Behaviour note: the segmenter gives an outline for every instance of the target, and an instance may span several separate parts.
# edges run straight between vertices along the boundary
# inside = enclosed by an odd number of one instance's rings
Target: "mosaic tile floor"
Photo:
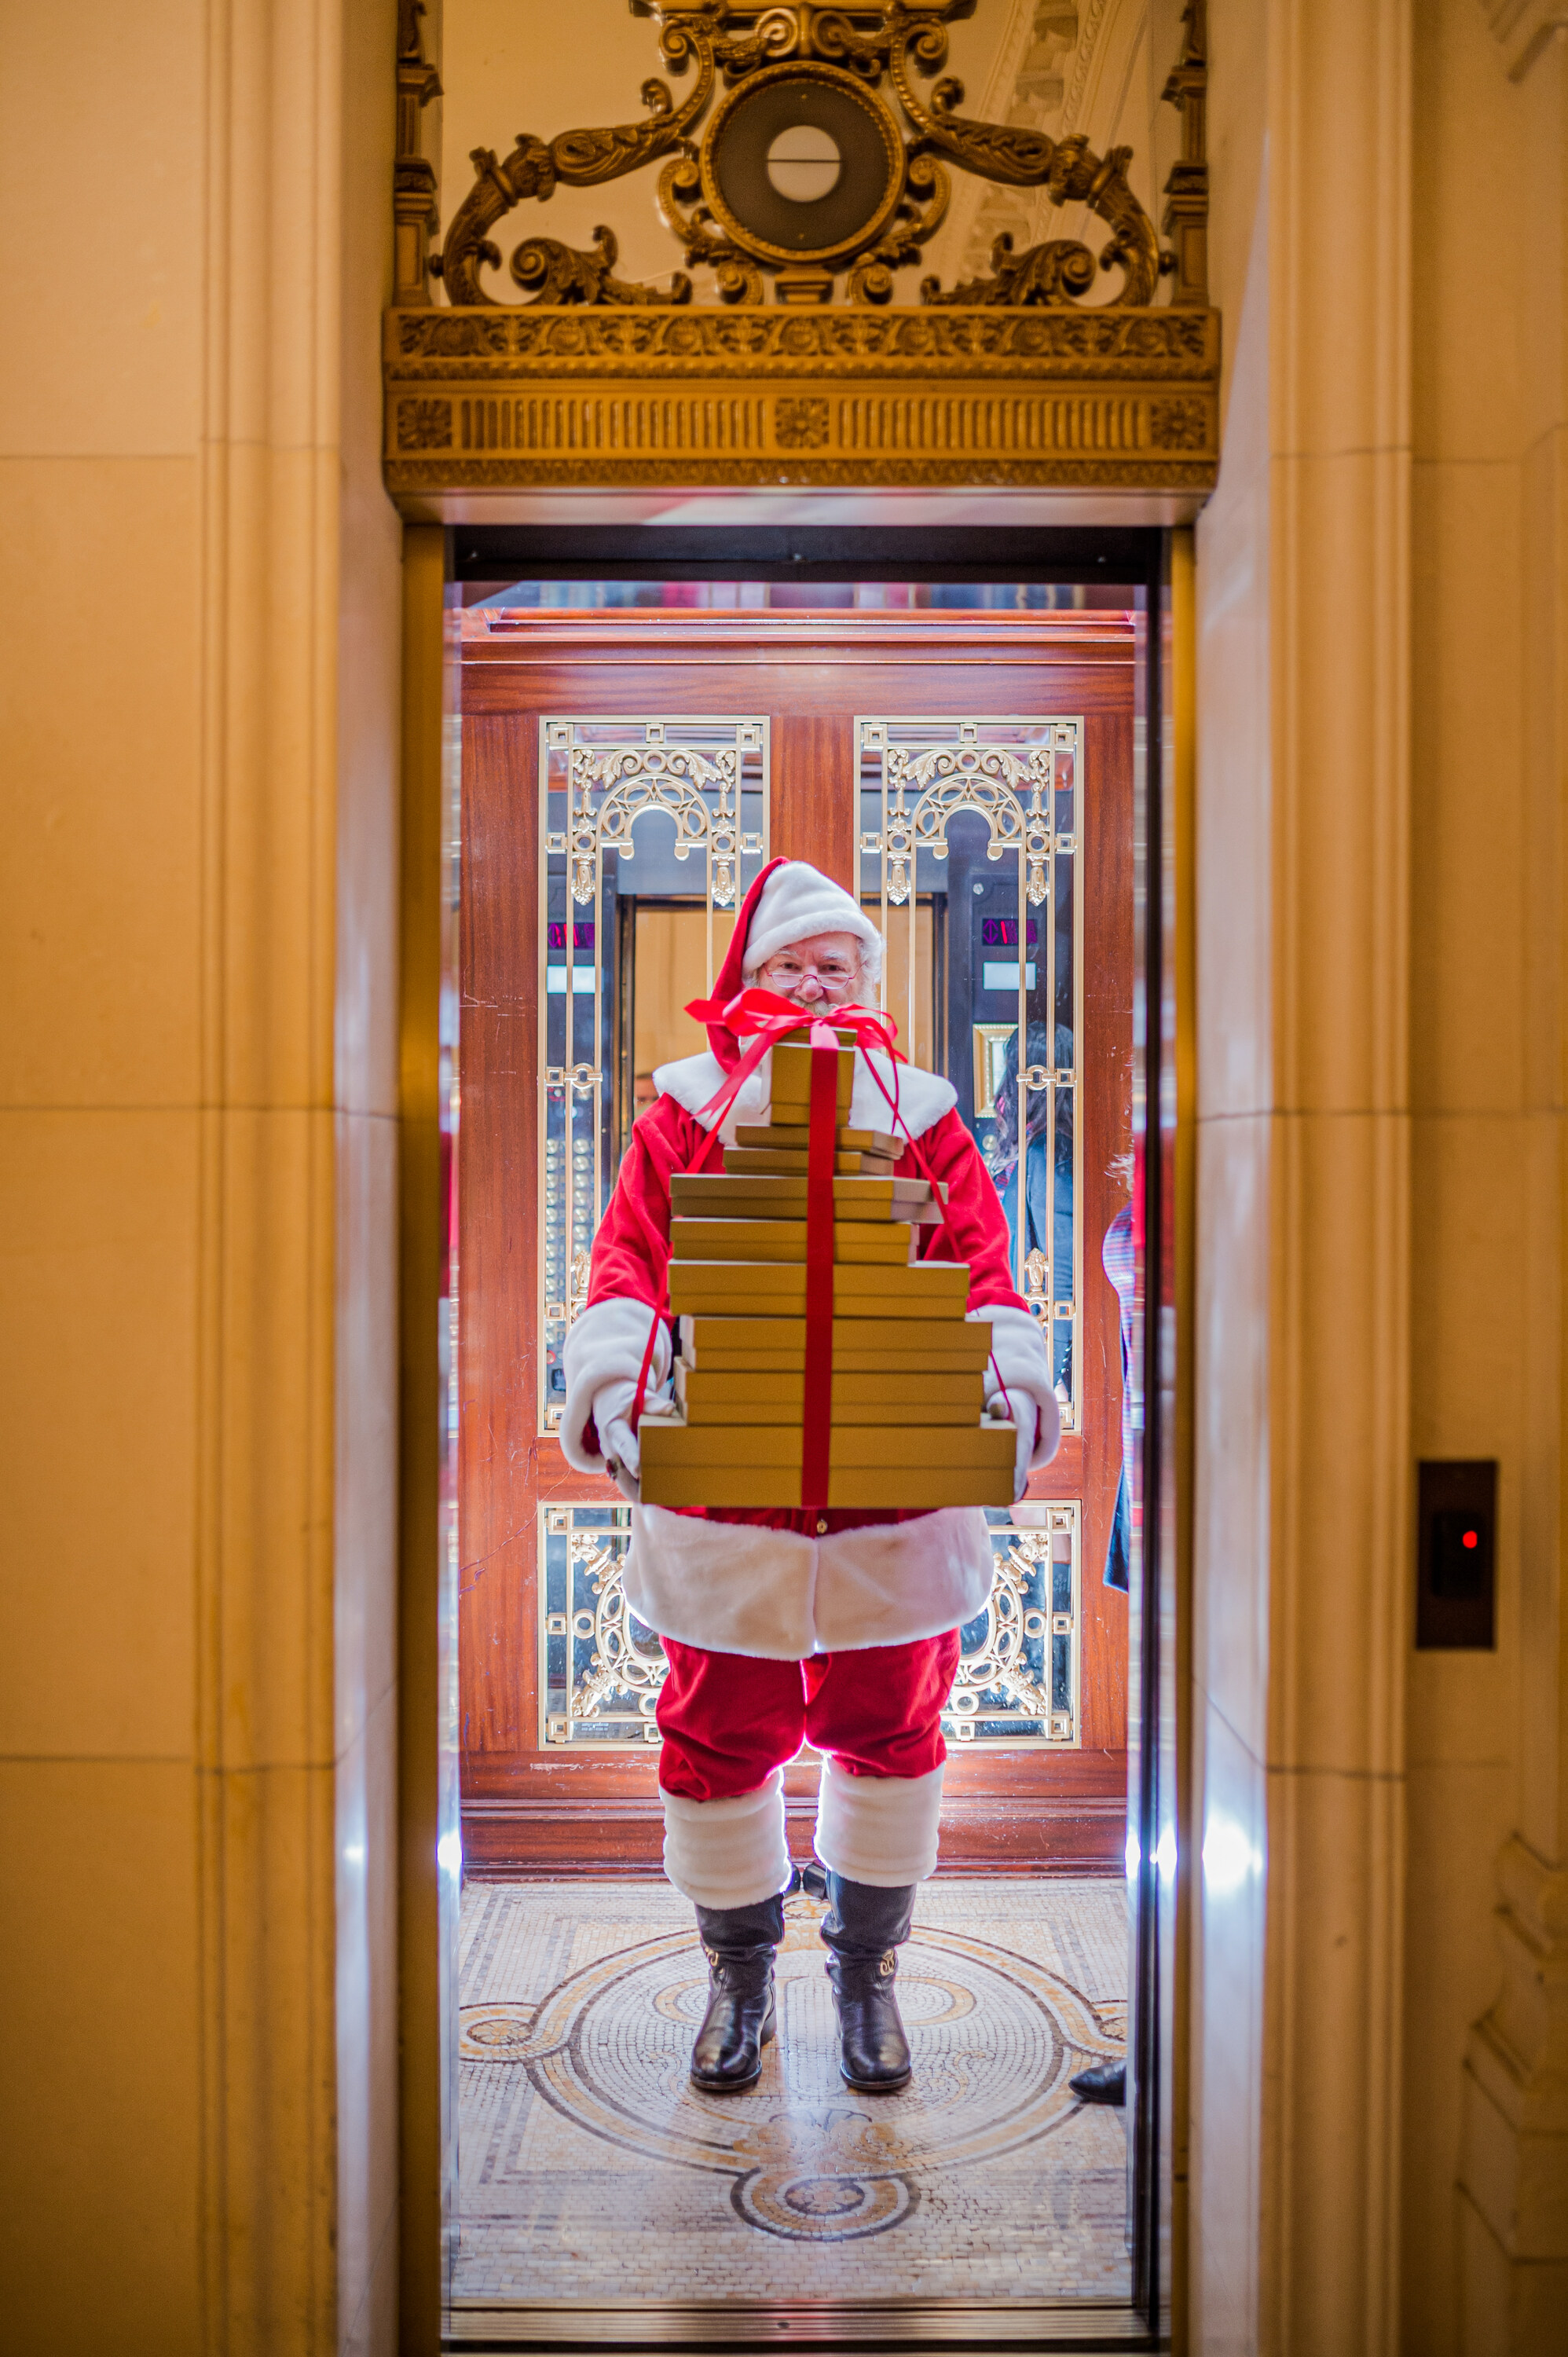
[[[453,2296],[457,2303],[567,2302],[593,2307],[666,2301],[1126,2299],[1122,2115],[1076,2104],[1066,2080],[1089,2059],[1121,2053],[1125,2029],[1126,1914],[1121,1881],[940,1881],[924,1886],[899,1971],[900,2000],[917,2061],[912,2086],[891,2099],[855,2095],[838,2077],[832,2012],[812,1900],[793,1898],[779,1962],[779,2030],[757,2086],[738,2097],[706,2097],[690,2087],[685,2064],[707,1981],[689,1909],[667,1886],[623,1881],[468,1888],[462,1900],[460,2239]]]

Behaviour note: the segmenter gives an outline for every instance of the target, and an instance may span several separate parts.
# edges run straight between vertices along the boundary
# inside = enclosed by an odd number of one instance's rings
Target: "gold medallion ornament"
[[[424,53],[420,0],[401,0],[396,285],[385,341],[387,482],[395,494],[550,483],[1102,483],[1191,491],[1211,487],[1217,464],[1219,334],[1207,297],[1203,0],[1186,8],[1184,48],[1164,93],[1183,113],[1184,154],[1166,184],[1165,249],[1126,179],[1132,151],[964,115],[962,84],[944,73],[950,23],[972,15],[977,0],[891,0],[880,6],[741,5],[731,0],[628,0],[634,15],[652,19],[669,81],[645,81],[640,119],[517,138],[507,156],[481,147],[438,254],[426,252],[438,215],[434,173],[421,153],[420,113],[440,85]],[[1110,231],[1099,253],[1078,239],[1049,239],[1015,253],[1008,234],[995,240],[989,274],[948,287],[928,274],[913,307],[894,307],[896,273],[916,264],[948,210],[953,169],[1089,209]],[[657,206],[686,264],[658,286],[618,279],[614,230],[578,250],[532,229],[505,253],[494,232],[520,209],[547,202],[558,186],[600,186],[660,161]],[[712,272],[716,306],[693,301],[695,269]],[[492,274],[504,272],[518,297],[500,300]]]
[[[833,67],[787,64],[764,70],[744,81],[717,109],[701,148],[699,173],[706,210],[732,243],[775,270],[792,263],[829,264],[853,258],[878,238],[900,205],[905,181],[905,147],[889,111],[852,75]],[[806,179],[814,163],[820,179]]]

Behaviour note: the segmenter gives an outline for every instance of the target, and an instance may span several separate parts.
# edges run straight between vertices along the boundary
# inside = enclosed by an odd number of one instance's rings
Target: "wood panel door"
[[[625,1620],[609,1627],[621,1501],[611,1484],[574,1472],[547,1427],[551,1348],[542,1285],[567,1294],[572,1247],[586,1232],[561,1230],[547,1273],[540,1253],[542,1188],[568,1184],[573,1149],[547,1136],[564,1082],[542,1086],[541,994],[564,996],[567,1024],[590,959],[601,985],[593,1060],[620,1077],[604,1086],[628,1119],[637,1056],[629,962],[640,937],[645,967],[674,970],[653,867],[618,860],[615,942],[542,892],[541,763],[552,760],[542,723],[660,721],[694,715],[767,725],[747,761],[767,760],[767,854],[804,857],[865,894],[868,857],[857,845],[857,723],[869,716],[983,725],[1071,715],[1080,723],[1075,811],[1079,974],[1076,997],[1077,1422],[1054,1465],[1031,1482],[1030,1503],[1069,1508],[1073,1576],[1065,1615],[1062,1568],[1045,1566],[1031,1610],[1048,1663],[1058,1624],[1070,1622],[1076,1658],[1070,1741],[951,1741],[944,1816],[944,1870],[1119,1869],[1124,1836],[1127,1606],[1102,1580],[1122,1463],[1120,1305],[1101,1267],[1101,1242],[1125,1197],[1133,1043],[1134,632],[1129,615],[655,613],[596,616],[469,610],[461,619],[462,807],[458,1317],[459,1670],[465,1863],[477,1873],[565,1873],[653,1867],[661,1846],[647,1642],[619,1689],[614,1685]],[[948,1066],[968,1070],[969,1041],[947,1035],[959,930],[972,922],[943,901],[955,875],[980,896],[995,864],[957,823],[946,870],[916,865],[910,886],[932,909],[920,979]],[[619,1714],[614,1740],[552,1711],[561,1659],[588,1665]],[[799,1764],[787,1774],[792,1851],[808,1856],[815,1770]],[[545,819],[557,869],[571,856],[550,804]],[[1032,925],[999,959],[1035,957]]]

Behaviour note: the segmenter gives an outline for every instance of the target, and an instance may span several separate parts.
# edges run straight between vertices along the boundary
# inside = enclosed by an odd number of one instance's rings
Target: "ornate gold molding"
[[[1131,148],[1096,155],[1082,134],[1055,142],[1040,131],[964,117],[962,83],[946,75],[925,98],[919,90],[947,61],[950,22],[972,15],[976,0],[887,0],[875,7],[821,6],[813,0],[629,0],[634,12],[657,20],[661,58],[673,75],[693,74],[691,89],[679,103],[663,80],[643,83],[644,120],[542,137],[521,132],[504,160],[488,147],[472,151],[476,179],[454,215],[439,258],[429,264],[456,307],[495,301],[478,273],[503,259],[489,232],[521,203],[548,200],[558,185],[602,185],[669,155],[660,188],[660,212],[692,264],[714,267],[722,300],[757,302],[768,274],[782,300],[828,301],[833,268],[848,269],[852,301],[889,302],[895,269],[914,260],[948,208],[948,164],[1004,185],[1043,187],[1055,203],[1082,202],[1107,222],[1112,236],[1098,257],[1077,241],[1053,241],[1011,265],[1006,285],[986,299],[1069,304],[1090,290],[1101,270],[1122,269],[1120,304],[1149,306],[1163,271],[1178,268],[1177,254],[1164,253],[1125,177]],[[805,108],[804,120],[839,123],[840,183],[807,203],[782,202],[769,188],[762,144],[789,102]],[[419,109],[438,86],[423,59],[419,0],[403,0],[400,41],[399,188],[408,185],[407,225],[417,227],[412,192],[430,187],[418,148]],[[1165,94],[1184,107],[1203,70],[1199,0],[1193,0],[1187,48]],[[399,272],[400,288],[424,287],[424,256]],[[970,289],[945,296],[934,278],[921,287],[923,301],[960,301]],[[721,75],[727,91],[693,141]],[[579,299],[596,301],[591,267]],[[903,122],[880,89],[888,80]]]
[[[424,0],[399,0],[396,80],[397,106],[394,175],[394,303],[428,303],[428,239],[439,227],[436,173],[423,153],[422,118],[424,106],[442,91],[438,75],[424,57],[423,29]]]
[[[1108,222],[1113,236],[1098,260],[1078,241],[1054,241],[1024,255],[1013,266],[1015,279],[1036,292],[999,295],[998,300],[1071,301],[1093,285],[1097,270],[1121,264],[1126,275],[1118,301],[1135,307],[1151,304],[1165,261],[1159,253],[1154,229],[1124,178],[1132,148],[1112,148],[1103,159],[1094,155],[1082,134],[1057,142],[1033,128],[987,124],[956,114],[964,94],[961,83],[950,76],[936,83],[929,107],[919,98],[913,73],[929,76],[946,59],[946,24],[929,22],[929,12],[895,6],[889,68],[900,104],[923,143],[988,179],[1016,186],[1044,186],[1055,205],[1079,200]],[[924,301],[978,299],[977,294],[962,289],[945,298],[934,278],[921,285]],[[1052,265],[1030,268],[1036,254],[1058,257]]]
[[[388,315],[386,480],[394,493],[428,493],[445,487],[585,484],[1109,484],[1208,489],[1217,468],[1218,318],[1208,311],[1006,312],[996,308],[802,313],[757,307],[724,313],[641,309],[605,313],[539,306],[526,310],[413,311]]]
[[[1206,151],[1207,55],[1206,0],[1188,0],[1183,14],[1184,41],[1180,59],[1166,81],[1162,96],[1183,115],[1183,153],[1167,178],[1162,228],[1176,238],[1176,283],[1172,302],[1178,307],[1208,305],[1207,234],[1208,206],[1208,172]]]
[[[975,0],[886,0],[883,6],[740,5],[733,0],[630,0],[634,12],[656,18],[664,61],[693,84],[679,106],[663,81],[643,85],[644,122],[517,140],[506,159],[475,150],[476,181],[452,219],[436,269],[447,301],[430,302],[423,252],[399,260],[400,304],[386,316],[385,479],[393,493],[423,505],[446,490],[570,485],[1011,485],[1207,490],[1218,467],[1219,319],[1206,306],[1202,0],[1187,7],[1185,50],[1165,94],[1184,111],[1184,156],[1166,185],[1176,250],[1165,255],[1126,179],[1127,149],[1094,156],[1086,141],[963,117],[961,86],[949,77],[920,91],[947,59],[947,26]],[[497,303],[478,275],[503,259],[489,233],[520,202],[546,199],[557,183],[604,183],[665,155],[660,205],[689,263],[714,270],[720,305],[696,306],[683,272],[658,288],[617,280],[615,235],[602,227],[586,253],[533,233],[508,259],[521,301]],[[1017,255],[1000,239],[990,275],[948,290],[928,277],[918,307],[892,307],[895,269],[914,260],[948,205],[950,166],[1090,207],[1112,231],[1101,255],[1076,240],[1051,240]],[[790,111],[837,128],[845,189],[839,206],[780,206],[763,183],[765,144]],[[436,84],[419,45],[417,0],[406,0],[400,55],[399,228],[413,227],[419,108]],[[1117,298],[1091,306],[1079,300],[1107,268],[1122,272]],[[1165,270],[1176,274],[1171,305],[1153,303]],[[833,303],[834,272],[847,272],[847,302]],[[887,79],[906,123],[902,128],[880,86]]]
[[[666,82],[650,79],[639,92],[649,113],[646,122],[568,131],[545,143],[530,134],[520,134],[510,155],[501,163],[489,148],[473,150],[476,181],[452,221],[435,270],[454,305],[488,303],[492,299],[480,285],[478,272],[483,262],[499,266],[500,255],[488,231],[525,199],[547,199],[558,183],[590,187],[617,178],[654,160],[684,142],[684,135],[705,110],[714,87],[714,56],[710,18],[716,0],[703,0],[695,11],[670,9],[659,41],[665,61],[679,74],[694,58],[698,70],[693,90],[678,107]],[[512,256],[514,274],[524,247]]]
[[[521,361],[539,372],[688,373],[821,375],[862,367],[880,377],[951,368],[961,374],[1048,365],[1052,377],[1087,372],[1209,380],[1219,365],[1219,315],[1175,310],[1009,310],[982,307],[964,309],[798,312],[759,307],[728,310],[597,312],[532,307],[392,311],[385,319],[385,356],[389,385],[441,378],[511,377]]]

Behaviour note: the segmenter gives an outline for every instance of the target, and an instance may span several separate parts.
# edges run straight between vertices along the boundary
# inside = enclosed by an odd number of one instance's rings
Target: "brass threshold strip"
[[[455,2299],[444,2319],[442,2350],[474,2357],[487,2350],[618,2348],[656,2350],[698,2348],[714,2357],[726,2349],[751,2350],[761,2344],[855,2350],[866,2357],[876,2352],[961,2350],[1004,2343],[1017,2350],[1150,2352],[1169,2346],[1168,2340],[1153,2335],[1143,2315],[1123,2302],[1064,2299],[1017,2303],[795,2303],[741,2308],[733,2303],[607,2309]]]

